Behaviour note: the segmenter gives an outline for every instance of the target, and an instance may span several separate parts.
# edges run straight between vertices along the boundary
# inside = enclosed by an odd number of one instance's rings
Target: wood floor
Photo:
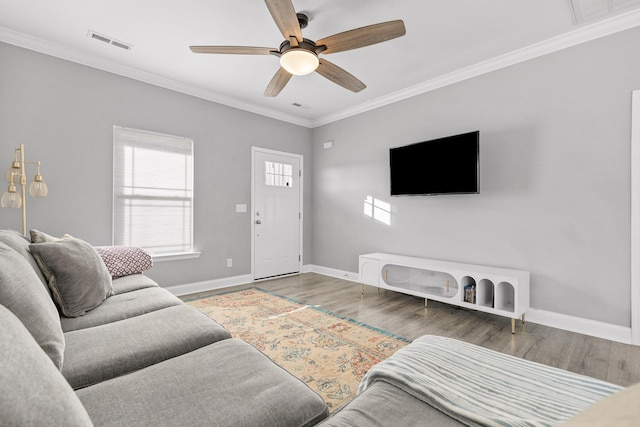
[[[626,386],[640,381],[640,347],[623,344],[531,323],[517,324],[516,335],[511,335],[511,321],[507,318],[454,307],[434,301],[429,301],[428,308],[424,307],[424,299],[366,286],[362,296],[359,284],[312,273],[265,281],[242,286],[204,293],[210,295],[254,286],[312,305],[317,305],[336,314],[357,320],[412,340],[426,334],[430,334],[454,338],[529,360],[556,367]],[[182,298],[193,298],[201,294],[194,294]]]

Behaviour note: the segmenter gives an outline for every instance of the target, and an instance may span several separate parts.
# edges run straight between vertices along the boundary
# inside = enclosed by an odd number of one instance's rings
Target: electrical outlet
[[[227,261],[227,267],[232,267],[232,258],[228,258]]]

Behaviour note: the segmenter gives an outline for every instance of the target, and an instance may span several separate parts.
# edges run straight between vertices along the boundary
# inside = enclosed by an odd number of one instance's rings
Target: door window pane
[[[286,187],[291,188],[293,183],[293,168],[291,164],[279,163],[277,162],[265,161],[265,185],[269,186]]]

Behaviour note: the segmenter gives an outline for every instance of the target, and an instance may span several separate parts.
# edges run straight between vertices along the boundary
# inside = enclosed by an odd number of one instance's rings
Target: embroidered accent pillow
[[[138,247],[122,246],[95,246],[96,250],[104,262],[113,279],[120,277],[143,272],[150,269],[153,265],[151,256],[143,249]]]

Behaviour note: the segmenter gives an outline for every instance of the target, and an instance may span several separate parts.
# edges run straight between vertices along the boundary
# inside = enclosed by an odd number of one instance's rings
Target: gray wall
[[[630,327],[630,123],[632,90],[640,88],[640,57],[637,51],[640,29],[635,29],[552,54],[314,129],[313,230],[313,264],[351,271],[358,270],[358,255],[378,251],[527,270],[531,272],[531,307]],[[481,194],[475,195],[416,197],[389,197],[388,148],[478,129],[481,135]],[[388,226],[363,216],[363,201],[367,195],[392,203],[392,224]],[[322,142],[334,140],[335,148],[323,151]]]
[[[0,43],[0,165],[3,176],[12,159],[13,148],[21,143],[26,145],[27,160],[41,160],[43,176],[50,189],[48,198],[28,198],[28,226],[55,235],[68,233],[97,245],[111,244],[112,202],[112,126],[117,125],[194,138],[195,142],[195,247],[203,252],[199,259],[156,263],[149,275],[165,286],[202,281],[250,273],[250,213],[235,213],[235,203],[250,204],[250,149],[251,145],[302,154],[307,168],[312,164],[311,130],[231,108],[13,46]],[[311,239],[310,202],[311,174],[306,171],[304,209],[309,214],[305,219],[305,261],[311,259]],[[20,229],[20,212],[8,209],[0,209],[0,228]],[[234,258],[233,268],[226,268],[226,258]]]
[[[630,91],[640,88],[640,58],[635,50],[640,32],[635,29],[504,69],[312,130],[237,110],[41,54],[0,43],[0,167],[8,167],[14,146],[25,142],[28,160],[43,160],[43,174],[51,189],[47,199],[28,198],[28,226],[56,235],[69,233],[98,245],[111,243],[112,129],[113,124],[191,137],[196,141],[195,245],[203,253],[200,259],[157,263],[150,275],[165,286],[209,280],[250,273],[250,215],[235,213],[235,203],[250,203],[250,148],[251,144],[305,155],[305,263],[357,272],[357,255],[377,251],[529,270],[532,274],[532,307],[626,326],[630,326]],[[481,195],[389,198],[388,148],[476,129],[481,131]],[[363,199],[369,195],[391,203],[393,214],[391,227],[363,216]],[[0,228],[20,228],[19,212],[0,208]],[[335,148],[323,151],[322,142],[335,140]],[[234,258],[234,268],[226,268],[225,259]]]

